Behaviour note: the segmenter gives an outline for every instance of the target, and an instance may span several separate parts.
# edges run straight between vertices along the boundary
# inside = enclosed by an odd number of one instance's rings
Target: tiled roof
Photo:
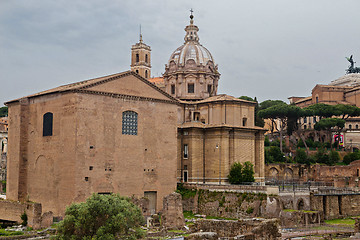
[[[147,79],[149,81],[155,84],[160,83],[164,83],[164,78],[162,77],[156,77]]]
[[[64,92],[76,90],[82,90],[95,85],[99,84],[129,75],[133,75],[135,76],[145,83],[159,91],[171,99],[177,101],[177,100],[153,84],[152,84],[144,78],[132,71],[124,71],[126,72],[118,73],[102,77],[91,79],[74,83],[64,85],[37,93],[23,97],[24,98],[31,98],[49,94],[59,93]],[[23,98],[17,98],[19,99],[12,100],[5,103],[6,104],[18,101]]]

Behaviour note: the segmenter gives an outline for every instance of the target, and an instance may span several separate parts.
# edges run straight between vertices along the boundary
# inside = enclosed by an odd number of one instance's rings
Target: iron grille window
[[[131,111],[125,111],[124,113],[123,111],[122,122],[122,134],[127,135],[137,135],[138,116],[139,115],[135,112]]]
[[[49,112],[48,112],[43,115],[43,136],[52,136],[53,134],[53,113]]]

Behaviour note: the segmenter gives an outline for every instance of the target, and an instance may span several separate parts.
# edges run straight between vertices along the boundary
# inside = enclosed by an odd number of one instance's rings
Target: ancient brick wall
[[[242,192],[244,193],[236,192],[217,192],[205,190],[198,190],[195,196],[183,199],[183,203],[184,211],[194,211],[192,212],[210,216],[232,218],[239,218],[257,216],[266,216],[266,203],[267,195],[262,193],[252,193]]]
[[[50,227],[53,222],[53,217],[52,212],[47,212],[42,215],[42,209],[41,204],[37,203],[29,203],[31,202],[22,203],[9,200],[0,200],[0,219],[9,221],[13,221],[18,223],[22,223],[21,215],[26,212],[28,219],[28,226],[32,227],[35,229],[39,229],[43,228]]]
[[[234,237],[242,235],[248,235],[249,239],[270,240],[280,239],[281,235],[278,228],[278,220],[274,219],[264,220],[252,220],[254,219],[231,221],[233,220],[217,220],[203,219],[195,222],[194,231],[212,232],[216,232],[219,237]]]
[[[356,216],[360,215],[360,194],[354,194],[332,195],[317,195],[311,194],[311,210],[322,211],[325,219],[332,219],[350,216]]]

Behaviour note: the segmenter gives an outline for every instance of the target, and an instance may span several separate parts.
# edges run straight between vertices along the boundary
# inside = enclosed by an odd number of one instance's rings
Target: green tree
[[[272,119],[270,120],[274,123],[277,119],[280,123],[279,125],[280,129],[278,129],[278,130],[280,134],[280,148],[281,152],[283,150],[282,143],[283,136],[284,132],[284,130],[287,126],[287,132],[290,136],[293,130],[297,130],[297,126],[296,124],[298,119],[302,116],[303,116],[303,110],[300,108],[294,105],[289,105],[284,103],[280,103],[260,111],[259,112],[259,116],[262,118]],[[289,122],[290,120],[292,124],[292,125],[288,124]]]
[[[117,194],[106,195],[94,194],[82,203],[75,203],[69,206],[66,210],[64,219],[58,226],[56,239],[69,240],[81,240],[83,239],[90,240],[127,239],[134,239],[142,237],[142,231],[140,230],[140,226],[144,221],[141,210],[136,206],[127,198],[122,197]]]
[[[252,162],[247,161],[242,165],[241,163],[237,162],[236,162],[231,166],[230,171],[228,177],[229,182],[232,184],[239,184],[245,182],[253,182],[255,181],[254,176],[253,164],[250,163]]]
[[[340,161],[340,156],[338,152],[334,150],[331,150],[329,154],[329,160],[327,164],[330,165],[334,165]]]
[[[328,164],[329,162],[329,156],[326,150],[327,149],[321,148],[319,148],[315,155],[315,159],[317,163],[319,163]]]
[[[296,151],[295,161],[298,163],[303,164],[309,164],[308,157],[305,151],[306,150],[304,150],[300,148],[299,147]]]
[[[279,147],[275,146],[271,146],[270,148],[265,150],[265,159],[266,163],[279,162],[284,162],[285,158],[284,154],[281,152]]]
[[[241,163],[237,162],[235,162],[231,167],[228,177],[229,182],[232,184],[239,184],[243,182],[242,169],[243,167]]]
[[[254,182],[255,180],[254,175],[253,164],[250,162],[248,161],[244,163],[242,171],[243,182]]]
[[[6,107],[1,107],[0,110],[0,117],[3,117],[8,116],[8,107],[4,106]]]
[[[325,118],[329,118],[333,116],[337,116],[341,114],[341,112],[332,105],[325,104],[321,103],[318,103],[305,108],[303,109],[307,110],[312,116],[318,116],[320,119]]]
[[[318,131],[323,130],[327,131],[328,132],[328,136],[330,140],[330,143],[332,143],[332,130],[336,128],[338,129],[342,129],[345,125],[345,121],[344,119],[336,118],[323,118],[314,125],[314,129]]]
[[[241,99],[254,102],[256,101],[252,98],[247,96],[242,96],[238,98]]]
[[[345,155],[343,159],[343,163],[347,164],[347,165],[349,164],[353,161],[360,159],[360,153],[358,152],[351,152],[353,153],[349,153]]]

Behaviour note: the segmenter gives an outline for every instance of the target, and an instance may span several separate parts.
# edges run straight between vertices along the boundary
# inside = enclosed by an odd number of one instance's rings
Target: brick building
[[[316,85],[312,90],[311,96],[307,97],[289,97],[290,103],[293,103],[300,107],[306,107],[318,103],[322,103],[331,105],[342,104],[360,107],[360,74],[356,73],[350,73],[352,74],[347,74],[335,80],[331,81],[331,83],[327,85]],[[356,147],[360,149],[360,117],[353,117],[347,119],[343,133],[344,135],[344,145],[348,148]],[[320,119],[317,117],[306,117],[301,120],[301,126],[304,130],[313,129],[315,124]],[[320,136],[317,136],[323,139],[329,141],[325,133]],[[310,130],[307,135],[316,137]]]
[[[162,198],[175,190],[177,181],[226,183],[231,163],[249,161],[254,164],[256,181],[264,181],[264,129],[254,126],[255,103],[226,95],[217,95],[217,87],[220,74],[210,52],[200,44],[197,33],[198,27],[193,24],[193,15],[189,24],[186,28],[185,43],[172,53],[163,78],[149,79],[151,72],[150,47],[143,42],[142,37],[131,49],[131,71],[120,73],[63,86],[7,102],[9,109],[9,151],[7,195],[8,199],[24,201],[28,200],[41,203],[44,211],[52,211],[55,216],[63,214],[66,206],[75,201],[84,201],[92,192],[105,193],[117,192],[123,195],[149,198],[152,212],[161,210]]]

